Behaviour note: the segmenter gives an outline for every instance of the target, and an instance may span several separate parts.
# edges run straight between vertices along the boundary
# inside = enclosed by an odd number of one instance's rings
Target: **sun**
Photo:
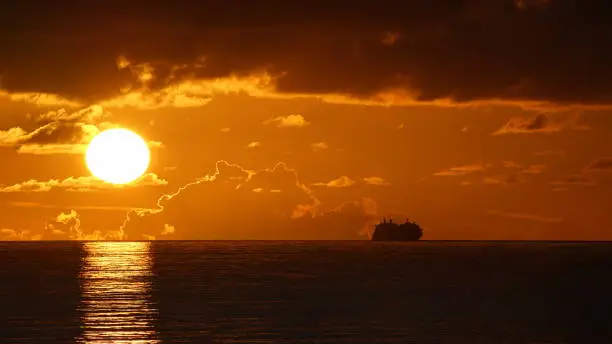
[[[121,128],[109,129],[101,132],[92,139],[86,150],[85,159],[87,167],[94,176],[106,182],[114,184],[125,184],[134,181],[143,175],[149,167],[150,159],[150,152],[147,143],[137,134],[127,129]]]

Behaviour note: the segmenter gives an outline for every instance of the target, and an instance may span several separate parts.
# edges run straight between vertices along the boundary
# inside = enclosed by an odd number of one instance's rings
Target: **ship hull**
[[[388,237],[378,236],[374,235],[373,237],[372,235],[371,241],[419,241],[420,239],[421,238],[411,237]]]
[[[387,222],[386,220],[381,223],[379,223],[374,226],[374,230],[372,234],[372,241],[417,241],[423,236],[423,231],[421,227],[414,222],[407,221],[402,224],[395,223],[392,221]]]
[[[421,239],[405,238],[376,238],[372,237],[371,241],[394,241],[407,242],[418,241]]]

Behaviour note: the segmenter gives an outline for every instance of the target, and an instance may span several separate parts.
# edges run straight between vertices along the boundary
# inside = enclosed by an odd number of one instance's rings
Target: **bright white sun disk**
[[[134,181],[143,175],[148,168],[150,161],[150,152],[147,143],[139,136],[135,133],[127,129],[122,128],[106,130],[95,136],[90,143],[87,149],[85,158],[87,167],[94,176],[109,183],[116,184],[125,184]]]

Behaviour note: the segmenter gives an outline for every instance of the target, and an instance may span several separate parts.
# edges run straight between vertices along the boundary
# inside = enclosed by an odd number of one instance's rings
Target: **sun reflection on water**
[[[141,344],[159,343],[152,321],[157,315],[156,310],[150,299],[151,294],[152,262],[149,242],[88,242],[83,244],[85,255],[82,259],[80,276],[81,292],[81,325],[83,334],[78,343],[120,343]]]

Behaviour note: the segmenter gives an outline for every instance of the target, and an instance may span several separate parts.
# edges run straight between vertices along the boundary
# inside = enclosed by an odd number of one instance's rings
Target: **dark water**
[[[612,343],[612,243],[577,243],[430,242],[408,243],[352,242],[156,242],[94,243],[0,243],[0,343],[494,343]]]

